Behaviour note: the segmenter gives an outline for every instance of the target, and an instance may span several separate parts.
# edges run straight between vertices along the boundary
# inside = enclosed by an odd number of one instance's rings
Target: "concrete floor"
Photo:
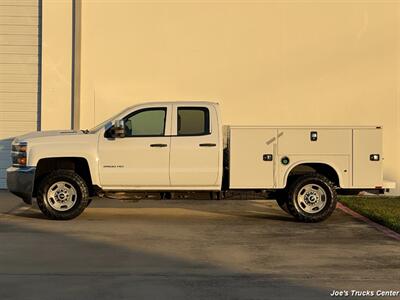
[[[51,221],[43,218],[37,208],[24,205],[20,200],[6,192],[0,192],[0,299],[225,299],[329,299],[331,290],[400,290],[400,243],[387,237],[364,223],[356,220],[340,211],[336,211],[330,219],[322,223],[308,224],[297,223],[277,207],[274,201],[257,200],[243,201],[175,200],[127,202],[105,199],[95,199],[83,215],[73,221]]]

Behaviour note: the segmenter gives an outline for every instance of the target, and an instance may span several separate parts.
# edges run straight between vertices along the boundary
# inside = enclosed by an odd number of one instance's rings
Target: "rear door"
[[[176,187],[196,187],[200,188],[210,187],[218,185],[218,177],[220,169],[219,165],[220,161],[219,152],[220,152],[218,122],[215,109],[211,106],[193,105],[195,106],[181,105],[173,105],[172,131],[170,159],[170,176],[171,186]]]
[[[23,1],[0,1],[0,81],[0,189],[6,189],[6,170],[11,164],[11,143],[15,136],[38,130],[40,127],[40,121],[38,108],[40,108],[40,93],[38,87],[40,84],[40,77],[39,72],[40,66],[41,30],[39,13],[42,1],[37,0]]]

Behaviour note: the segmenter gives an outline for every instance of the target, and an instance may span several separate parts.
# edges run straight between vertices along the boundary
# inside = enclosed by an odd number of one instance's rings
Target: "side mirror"
[[[124,120],[120,119],[121,120],[115,120],[114,125],[114,137],[117,138],[124,138],[125,136],[125,131]]]

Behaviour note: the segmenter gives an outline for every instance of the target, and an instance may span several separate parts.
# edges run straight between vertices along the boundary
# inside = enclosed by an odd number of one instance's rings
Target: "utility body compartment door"
[[[232,127],[230,129],[229,143],[230,151],[229,163],[230,167],[229,182],[230,188],[235,189],[258,188],[275,188],[274,171],[274,165],[276,161],[276,145],[277,129],[270,128]]]
[[[382,158],[382,128],[367,128],[363,129],[353,129],[353,188],[371,188],[382,187],[383,183]],[[371,156],[375,155],[375,157]]]
[[[280,127],[278,134],[277,180],[278,188],[283,188],[287,186],[287,179],[291,172],[300,165],[313,163],[322,164],[332,167],[338,175],[341,188],[351,188],[351,166],[352,144],[352,128],[318,127],[308,127],[310,128],[296,127],[290,128]],[[285,164],[282,163],[282,158],[287,158],[289,163]]]

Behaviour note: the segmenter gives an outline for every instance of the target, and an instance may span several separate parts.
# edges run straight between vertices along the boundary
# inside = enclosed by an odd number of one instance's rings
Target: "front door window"
[[[165,128],[166,112],[166,108],[147,108],[149,109],[140,110],[133,113],[124,118],[125,133],[125,137],[137,137],[164,136]]]

